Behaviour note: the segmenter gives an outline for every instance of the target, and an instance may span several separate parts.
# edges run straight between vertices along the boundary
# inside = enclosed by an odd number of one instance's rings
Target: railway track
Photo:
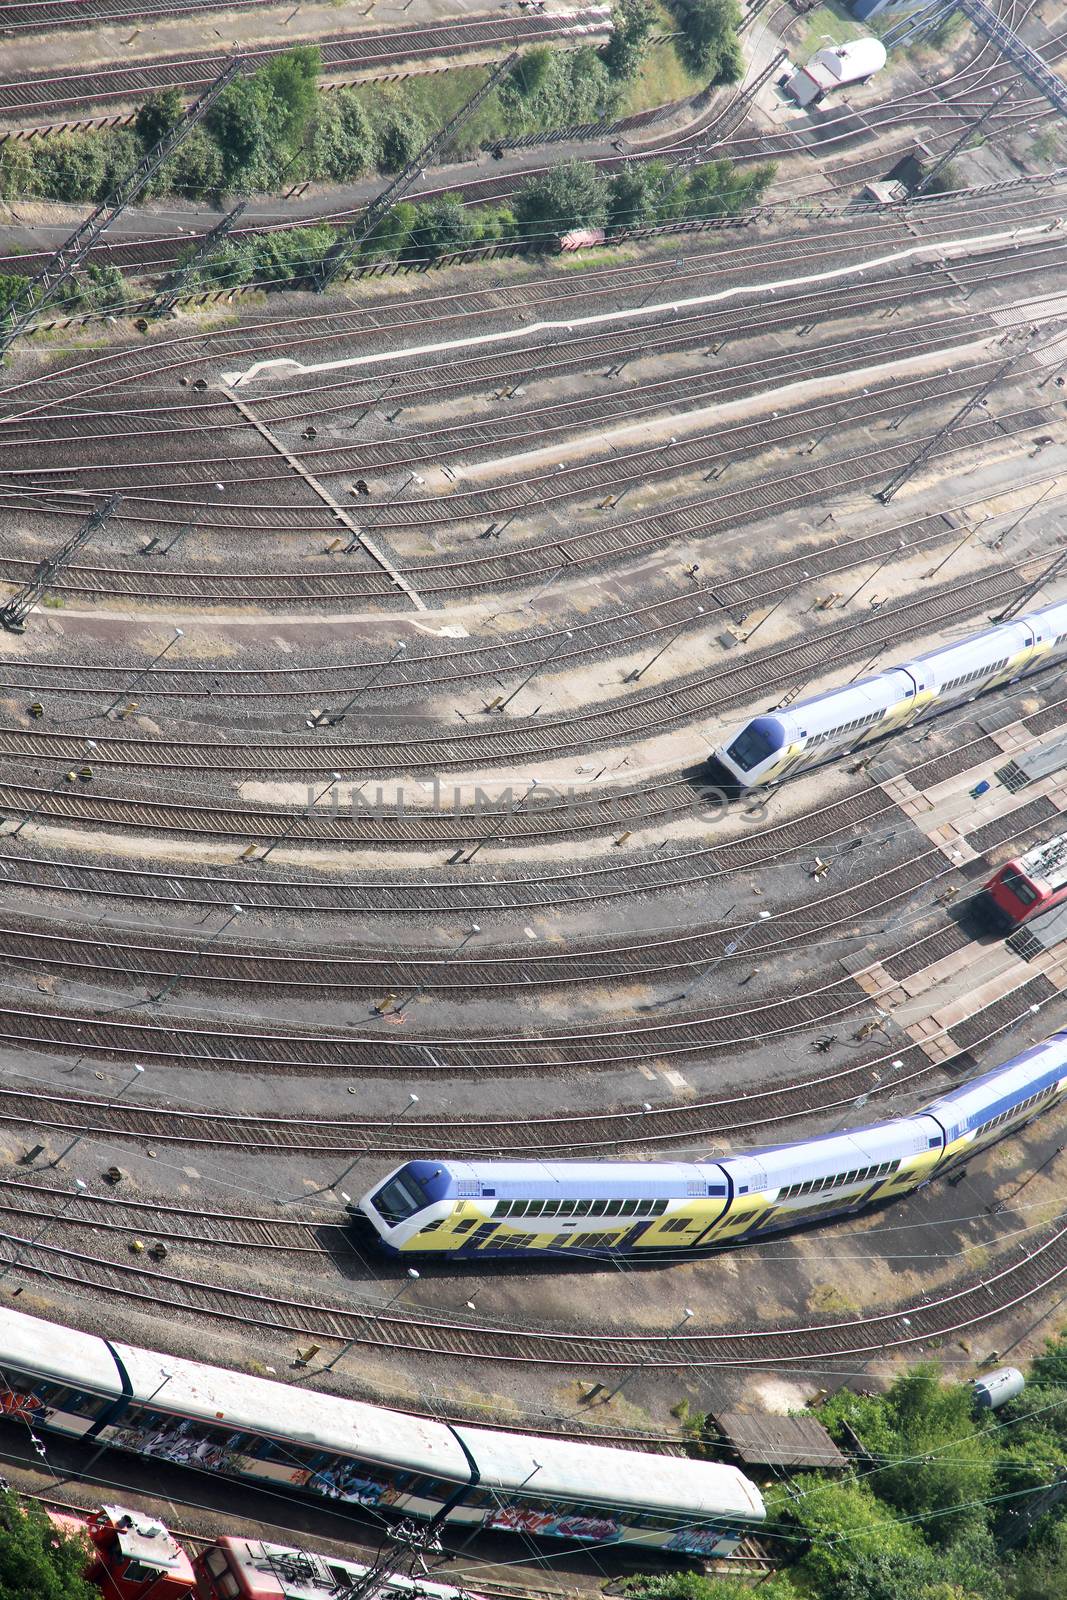
[[[439,59],[443,70],[470,52],[504,51],[513,47],[568,38],[603,38],[608,32],[604,7],[580,5],[568,10],[495,16],[458,17],[417,27],[369,29],[317,36],[311,41],[320,49],[323,79],[335,82],[357,75],[362,79],[407,62],[416,63]],[[140,104],[147,95],[174,88],[193,95],[215,80],[231,52],[221,48],[121,61],[102,62],[84,70],[30,72],[0,82],[0,118],[68,117],[77,109],[102,105]],[[276,42],[243,46],[240,52],[247,70],[254,70],[298,44],[310,42],[297,37]]]
[[[464,320],[483,327],[486,315],[560,308],[668,282],[672,290],[709,276],[722,285],[759,284],[782,273],[796,273],[869,260],[870,254],[915,240],[908,228],[920,227],[924,243],[981,235],[1018,223],[1055,220],[1062,215],[1062,181],[1025,178],[1008,190],[928,198],[904,207],[859,209],[845,215],[817,202],[762,208],[756,221],[764,235],[756,243],[732,241],[726,250],[718,236],[686,238],[684,260],[664,264],[662,257],[565,274],[538,276],[536,267],[520,282],[491,283],[420,296],[417,304],[386,293],[354,308],[304,311],[202,332],[165,336],[146,347],[141,342],[101,354],[80,354],[66,365],[8,382],[0,392],[17,406],[39,393],[40,402],[9,413],[6,425],[83,398],[95,407],[115,388],[127,389],[147,377],[199,376],[208,361],[217,369],[283,353],[288,345],[325,356],[331,344],[379,333],[438,328]],[[746,233],[749,219],[727,219],[727,233]],[[20,271],[34,258],[17,257]]]
[[[4,6],[1,33],[101,25],[179,16],[201,17],[226,12],[249,12],[276,4],[278,0],[167,0],[155,5],[152,0],[28,0],[24,3],[14,0]]]
[[[520,1328],[482,1322],[475,1312],[467,1321],[426,1313],[367,1312],[221,1285],[207,1285],[172,1272],[152,1271],[6,1234],[9,1245],[26,1250],[19,1271],[63,1288],[221,1321],[280,1337],[345,1342],[406,1353],[593,1372],[642,1365],[688,1370],[805,1365],[909,1350],[977,1327],[1060,1283],[1067,1271],[1067,1227],[1059,1221],[984,1271],[961,1276],[955,1285],[889,1310],[874,1310],[861,1317],[726,1331],[624,1334],[573,1327]]]
[[[405,737],[405,775],[425,770],[437,774],[504,762],[523,762],[539,754],[558,759],[570,752],[588,753],[591,748],[631,740],[651,730],[714,716],[764,690],[769,667],[780,684],[808,682],[830,663],[861,656],[900,638],[903,629],[914,635],[944,627],[948,622],[1004,603],[1027,585],[1025,579],[1010,570],[968,578],[917,599],[890,602],[876,614],[830,626],[802,640],[756,652],[745,660],[667,687],[639,691],[623,704],[512,722],[506,727],[418,737],[399,730],[379,740],[365,738],[351,744],[283,743],[244,744],[130,738],[101,735],[93,752],[93,769],[127,768],[137,772],[162,767],[174,772],[232,773],[250,777],[344,774],[347,779],[397,776],[396,739]],[[12,761],[43,757],[57,765],[85,759],[84,735],[0,727],[0,755]],[[385,900],[376,909],[392,909]]]
[[[321,477],[354,470],[370,477],[452,458],[477,459],[489,451],[543,445],[564,432],[717,404],[765,391],[769,384],[814,379],[966,345],[993,331],[990,313],[1047,316],[1048,295],[980,307],[843,335],[829,350],[774,351],[705,369],[642,380],[617,388],[482,416],[476,421],[394,429],[384,437],[351,444],[301,442],[299,455]],[[32,468],[0,467],[8,493],[26,480],[45,493],[49,477],[139,471],[147,487],[154,472],[174,472],[177,451],[209,441],[219,454],[186,453],[178,457],[187,488],[193,468],[207,478],[233,464],[233,438],[249,434],[248,423],[234,420],[229,404],[205,401],[185,420],[168,407],[102,412],[91,418],[59,416],[23,425],[12,421],[0,436],[0,461],[34,459]],[[672,316],[669,334],[654,327],[612,330],[562,344],[557,340],[515,353],[414,368],[390,379],[390,405],[420,404],[429,382],[438,397],[458,396],[501,381],[515,388],[611,363],[609,369],[676,351],[696,352],[710,339],[715,349],[699,352],[706,358],[738,335],[740,313],[731,307]],[[1000,293],[1010,284],[1067,268],[1067,242],[1051,240],[1020,258],[1013,247],[950,271],[935,264],[856,287],[843,306],[840,293],[815,292],[789,296],[747,312],[745,336],[765,335],[850,315],[888,320],[920,300],[950,300],[978,289]],[[315,419],[317,435],[328,419],[373,403],[381,378],[332,381],[329,392],[305,389],[279,395],[268,386],[252,402],[257,416],[279,434]],[[127,458],[135,419],[140,439],[153,442],[162,455]],[[260,462],[276,462],[274,452],[241,456],[241,464],[261,475]],[[99,458],[119,451],[117,461]]]

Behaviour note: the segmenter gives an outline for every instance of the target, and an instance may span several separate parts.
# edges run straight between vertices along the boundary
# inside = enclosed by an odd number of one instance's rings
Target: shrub
[[[59,135],[35,140],[31,150],[33,169],[30,192],[56,199],[71,201],[99,201],[106,192],[103,187],[107,164],[104,140],[91,134],[77,135]]]
[[[174,87],[151,95],[139,109],[133,125],[135,133],[145,150],[153,149],[177,124],[184,114],[184,105],[180,92]]]
[[[339,90],[333,96],[321,96],[311,129],[308,145],[307,170],[310,177],[341,182],[357,177],[374,166],[377,153],[375,135],[361,100],[351,90]]]
[[[627,82],[637,75],[645,50],[646,40],[655,23],[655,13],[648,0],[617,0],[612,10],[612,36],[600,53],[602,60],[610,78],[618,82]]]
[[[477,236],[477,228],[469,212],[452,196],[445,197],[416,207],[415,219],[409,233],[405,254],[415,259],[429,261],[474,242]]]
[[[548,245],[550,238],[575,227],[601,227],[607,222],[609,188],[590,163],[574,160],[554,167],[545,173],[526,179],[516,192],[514,208],[519,235]]]
[[[398,92],[390,90],[378,92],[371,110],[370,120],[376,146],[376,166],[387,172],[400,171],[416,156],[428,140],[429,132],[421,117],[417,115]]]
[[[707,74],[711,83],[735,82],[743,73],[744,63],[737,37],[740,15],[736,0],[673,0],[673,5],[683,37],[679,44],[680,53],[691,70]]]

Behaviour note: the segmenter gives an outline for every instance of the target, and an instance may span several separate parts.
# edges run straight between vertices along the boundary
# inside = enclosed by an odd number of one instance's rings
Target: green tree
[[[29,1502],[24,1508],[10,1491],[0,1492],[0,1600],[100,1600],[99,1592],[81,1577],[86,1561],[86,1546],[81,1539],[61,1533],[37,1506]]]
[[[736,0],[671,0],[683,36],[680,42],[680,53],[693,72],[707,73],[712,83],[735,82],[743,73],[744,61],[737,38],[740,16]]]
[[[104,144],[97,136],[84,135],[61,135],[35,140],[31,151],[33,162],[32,193],[60,200],[79,201],[99,201],[106,192],[103,187],[107,163]]]
[[[361,100],[354,91],[341,89],[331,96],[320,96],[308,143],[308,172],[311,177],[343,182],[359,176],[374,166],[377,154],[374,132]]]
[[[830,1480],[811,1473],[798,1475],[793,1481],[793,1495],[773,1491],[769,1499],[772,1518],[791,1524],[807,1546],[796,1568],[802,1586],[821,1596],[836,1596],[847,1577],[858,1565],[876,1556],[909,1556],[924,1549],[920,1532],[900,1520],[874,1493],[865,1481],[852,1477]]]
[[[600,53],[610,78],[620,82],[627,82],[636,76],[645,52],[647,38],[655,23],[655,12],[648,0],[618,0],[612,9],[612,35]]]
[[[474,242],[477,236],[477,228],[471,215],[453,196],[445,196],[437,200],[418,206],[409,237],[410,253],[414,258],[429,261]]]
[[[840,1421],[849,1421],[865,1445],[882,1463],[869,1480],[880,1498],[898,1511],[921,1520],[934,1544],[948,1545],[966,1525],[984,1520],[984,1512],[970,1510],[994,1494],[995,1452],[993,1439],[986,1426],[975,1418],[971,1390],[966,1384],[942,1384],[937,1366],[929,1363],[900,1375],[883,1397],[861,1397],[841,1391],[823,1408],[822,1415],[830,1429],[840,1435]]]
[[[606,223],[608,214],[608,186],[591,163],[575,161],[559,164],[542,174],[527,179],[520,186],[515,196],[514,207],[517,227],[520,235],[547,247],[551,238],[576,227],[601,227]]]
[[[261,85],[253,78],[238,78],[225,89],[207,115],[205,127],[214,140],[221,154],[223,183],[230,188],[251,187],[271,142],[270,102]]]
[[[424,121],[398,92],[390,90],[378,92],[372,105],[370,116],[376,147],[376,165],[383,171],[400,171],[415,157],[429,138],[429,131]]]
[[[317,80],[321,67],[321,53],[316,45],[297,46],[270,59],[255,73],[254,80],[257,89],[263,94],[272,114],[272,140],[292,151],[299,147],[315,110],[318,96]]]
[[[184,114],[184,105],[179,89],[169,88],[151,95],[142,105],[138,111],[133,125],[135,133],[145,150],[153,149],[177,124]]]
[[[646,163],[629,162],[609,178],[608,220],[612,230],[620,231],[654,222],[657,217],[657,210],[667,177],[667,168],[663,162],[654,161]]]

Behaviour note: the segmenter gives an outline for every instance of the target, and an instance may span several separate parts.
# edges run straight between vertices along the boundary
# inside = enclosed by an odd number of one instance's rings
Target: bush
[[[499,90],[500,104],[508,132],[521,134],[536,129],[556,128],[598,120],[612,113],[620,94],[604,61],[594,48],[586,46],[572,52],[552,50],[546,46],[527,51],[514,66]]]
[[[140,108],[133,124],[135,133],[146,151],[155,147],[177,124],[184,114],[184,106],[181,94],[175,87],[151,95]]]
[[[705,218],[738,214],[758,203],[777,170],[773,162],[746,168],[736,166],[728,160],[721,159],[697,168],[688,179],[685,200],[685,213],[692,218]]]
[[[14,273],[2,273],[0,277],[0,315],[3,315],[22,293],[29,280],[27,276]]]
[[[609,187],[590,163],[574,160],[554,167],[545,173],[527,179],[520,186],[515,197],[514,211],[519,235],[540,242],[547,248],[551,238],[574,227],[601,227],[607,223]]]
[[[86,1546],[83,1540],[60,1532],[37,1506],[32,1503],[22,1506],[14,1494],[5,1490],[0,1495],[0,1600],[99,1600],[99,1591],[82,1578],[81,1573],[86,1563]]]
[[[372,258],[401,255],[417,216],[416,206],[408,202],[401,202],[380,222],[363,246],[363,255]]]
[[[617,82],[628,82],[636,76],[645,52],[646,40],[655,23],[655,13],[648,0],[617,0],[612,10],[612,36],[600,53],[609,77]]]
[[[712,83],[734,82],[743,75],[744,62],[737,37],[740,15],[736,0],[674,0],[672,5],[683,37],[679,43],[679,53],[693,72],[706,73]]]
[[[429,138],[429,130],[424,122],[395,90],[378,92],[369,114],[376,148],[376,165],[382,170],[388,172],[400,171],[417,155]]]
[[[153,193],[175,193],[186,198],[195,199],[216,195],[221,191],[224,181],[224,162],[221,150],[203,129],[197,128],[188,135],[177,151],[163,167],[153,187]]]
[[[33,191],[34,163],[32,152],[28,143],[9,139],[0,146],[0,198],[15,199]]]
[[[417,207],[404,254],[414,259],[430,261],[474,242],[477,236],[477,228],[471,215],[454,197],[448,196]]]
[[[33,166],[30,192],[58,200],[97,202],[105,196],[104,181],[107,168],[106,146],[101,138],[92,134],[61,135],[35,140],[31,151]]]
[[[374,132],[362,102],[353,91],[341,89],[331,96],[322,96],[315,114],[308,145],[307,169],[309,176],[339,182],[350,180],[373,168],[378,153]]]

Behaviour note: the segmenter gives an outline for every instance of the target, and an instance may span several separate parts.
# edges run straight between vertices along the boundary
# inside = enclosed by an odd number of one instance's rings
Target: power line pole
[[[934,453],[945,439],[974,411],[1003,380],[1029,350],[1029,340],[1027,345],[1013,354],[997,368],[993,374],[973,393],[936,434],[930,437],[911,460],[900,467],[887,484],[875,497],[884,504],[888,504],[899,490]]]
[[[207,113],[224,90],[243,71],[243,61],[235,57],[174,127],[145,155],[134,169],[56,251],[45,265],[11,301],[0,321],[0,359],[4,356],[14,340],[33,325],[42,309],[54,300],[62,286],[70,281],[91,250],[121,214],[140,194],[157,171]]]
[[[0,625],[7,631],[20,634],[25,631],[26,620],[63,567],[92,535],[107,522],[122,500],[121,494],[113,494],[93,512],[60,549],[50,556],[40,561],[31,578],[0,609]]]
[[[320,262],[313,267],[306,280],[317,292],[323,292],[345,269],[377,226],[388,216],[415,182],[423,175],[424,169],[464,122],[468,120],[516,62],[519,52],[513,51],[499,63],[472,97],[444,126],[435,133],[382,193],[370,203],[356,223],[342,234]]]

